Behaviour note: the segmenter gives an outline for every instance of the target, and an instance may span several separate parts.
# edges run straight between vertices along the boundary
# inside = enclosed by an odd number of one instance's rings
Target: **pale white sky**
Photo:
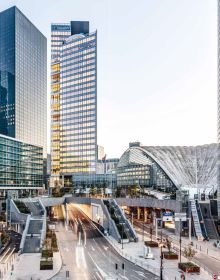
[[[98,143],[104,146],[108,157],[120,157],[128,145],[129,141],[139,140],[145,145],[192,145],[216,142],[217,120],[217,0],[211,0],[119,0],[9,0],[0,0],[0,11],[15,4],[40,30],[48,39],[48,66],[50,55],[49,49],[50,41],[50,22],[68,22],[72,20],[90,20],[91,31],[98,29]],[[49,85],[48,87],[48,102],[49,98]],[[50,114],[48,105],[48,118]],[[48,76],[48,86],[50,81]]]

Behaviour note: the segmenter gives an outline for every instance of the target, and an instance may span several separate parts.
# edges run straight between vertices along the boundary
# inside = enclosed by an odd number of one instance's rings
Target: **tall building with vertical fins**
[[[97,31],[90,33],[89,28],[89,22],[85,21],[72,21],[68,24],[52,24],[51,27],[51,171],[52,179],[65,178],[77,173],[96,173],[97,151]]]

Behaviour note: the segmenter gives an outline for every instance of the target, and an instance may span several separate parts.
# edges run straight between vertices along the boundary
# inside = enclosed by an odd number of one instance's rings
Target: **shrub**
[[[18,200],[14,200],[14,202],[21,213],[28,214],[30,214],[30,210],[29,209],[23,202]]]
[[[53,261],[51,260],[41,260],[40,263],[40,270],[52,270],[53,268]]]
[[[42,250],[42,258],[46,258],[46,259],[54,257],[53,256],[53,252],[50,248],[50,250]]]

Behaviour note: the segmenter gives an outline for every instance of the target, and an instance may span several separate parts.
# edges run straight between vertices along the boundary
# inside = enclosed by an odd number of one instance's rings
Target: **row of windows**
[[[65,148],[64,146],[60,148],[60,151],[63,152],[69,151],[73,151],[77,150],[78,151],[89,150],[94,149],[92,150],[96,149],[96,145],[95,147],[94,143],[89,145],[88,144],[76,145],[75,142],[73,143],[69,144],[71,145],[66,144]]]
[[[89,115],[75,118],[74,119],[62,120],[61,125],[63,129],[67,127],[69,127],[75,124],[82,124],[82,125],[86,123],[91,123],[92,125],[92,121],[96,121],[96,114],[95,116],[94,112],[90,112],[90,114]]]
[[[72,125],[68,125],[68,126],[63,127],[62,126],[61,133],[64,132],[73,131],[74,129],[74,131],[78,129],[85,130],[92,128],[95,128],[96,127],[96,123],[94,121],[92,122],[87,122],[80,124]]]
[[[77,130],[74,130],[74,133],[72,130],[64,132],[61,132],[60,134],[62,139],[66,139],[64,138],[69,137],[77,135],[79,136],[80,135],[87,135],[91,133],[91,132],[95,132],[96,131],[95,127],[91,128],[88,128],[90,129],[86,128],[82,129],[81,128]]]
[[[88,145],[86,146],[82,147],[84,148],[77,146],[79,147],[67,147],[64,149],[65,148],[60,149],[62,150],[62,155],[68,155],[70,152],[70,154],[75,153],[75,155],[83,153],[83,154],[87,154],[89,152],[93,152],[95,155],[96,149],[97,148],[93,145]]]
[[[85,93],[81,94],[78,94],[73,96],[69,95],[71,96],[65,96],[65,98],[62,98],[62,100],[60,102],[61,105],[65,104],[69,104],[73,103],[77,101],[85,102],[85,101],[94,99],[96,98],[96,94],[94,93],[90,94]]]
[[[96,95],[95,87],[93,86],[88,86],[88,84],[84,84],[80,89],[76,89],[72,88],[72,89],[66,91],[62,91],[62,95],[60,95],[61,104],[67,100],[69,100],[71,98],[75,98],[80,97],[87,96],[87,94],[91,93],[95,95]]]
[[[62,92],[61,99],[63,99],[63,95],[68,96],[66,95],[71,95],[71,94],[73,95],[74,93],[85,92],[90,92],[87,90],[91,89],[91,91],[94,91],[95,89],[96,83],[94,82],[90,82],[86,83],[83,83],[79,85],[72,85],[64,89],[65,88],[62,88]]]
[[[80,118],[81,117],[90,116],[88,115],[94,114],[95,105],[91,105],[93,106],[87,106],[91,108],[84,107],[84,110],[80,110],[74,111],[76,110],[68,111],[64,114],[63,112],[61,116],[60,117],[62,123],[63,119],[65,121],[71,120],[78,117]]]
[[[88,138],[86,139],[78,139],[73,142],[75,146],[80,146],[91,144],[96,144],[96,139],[92,138]],[[64,142],[63,140],[60,144],[60,147],[64,148],[64,147],[68,146],[69,148],[71,141],[68,143],[68,142],[66,139]]]
[[[69,102],[61,106],[60,107],[63,112],[66,112],[68,110],[80,108],[85,108],[83,107],[87,106],[87,108],[91,105],[95,105],[96,101],[94,98],[90,98],[92,99],[82,100],[78,102]],[[60,106],[56,104],[55,104],[53,105]]]
[[[65,66],[65,70],[60,69],[62,70],[59,72],[61,73],[63,77],[65,77],[72,74],[72,70],[73,72],[73,73],[82,71],[86,71],[92,69],[93,69],[97,66],[96,65],[94,62],[90,63],[89,61],[89,63],[85,62],[85,64],[84,62],[82,66],[82,63],[72,63],[67,66]],[[68,75],[65,75],[66,74]]]
[[[63,50],[67,51],[72,49],[72,48],[76,46],[81,45],[84,43],[88,43],[93,41],[96,42],[96,37],[94,36],[90,36],[92,37],[87,37],[82,39],[78,39],[71,42],[66,43],[68,44],[63,45]]]
[[[75,74],[69,75],[65,78],[61,77],[61,83],[65,83],[65,82],[69,81],[69,82],[76,79],[81,78],[90,77],[88,76],[96,75],[96,72],[94,71],[84,71],[86,72],[82,72],[78,74]],[[75,72],[78,73],[78,72],[79,71]]]
[[[67,135],[61,136],[61,141],[63,142],[67,141],[82,140],[95,138],[96,134],[92,132],[80,133],[79,131],[79,133]]]
[[[74,55],[69,55],[65,57],[65,60],[63,56],[63,59],[61,61],[61,68],[64,69],[67,64],[74,63],[78,63],[82,62],[80,63],[86,62],[90,59],[92,59],[96,57],[96,53],[92,52],[92,53],[85,54],[81,53],[76,53],[74,57]]]
[[[71,113],[78,112],[84,110],[84,109],[87,110],[95,108],[95,100],[87,100],[89,101],[81,102],[76,102],[77,105],[75,106],[71,106],[71,104],[66,104],[68,105],[64,107],[66,108],[63,108],[64,106],[61,107],[62,113],[61,111],[62,116],[67,115]],[[58,106],[60,105],[54,104],[54,105]]]
[[[87,59],[78,61],[77,59],[77,61],[73,61],[66,63],[62,66],[62,70],[61,74],[63,75],[63,73],[68,73],[69,70],[73,68],[73,65],[75,68],[78,64],[78,68],[83,70],[83,68],[87,67],[89,65],[94,65],[95,67],[96,63],[96,59],[94,58],[92,59]]]
[[[75,75],[77,76],[73,78],[75,79],[70,79],[69,81],[64,83],[63,85],[61,80],[62,88],[62,90],[65,89],[70,86],[83,83],[87,83],[91,81],[93,81],[97,78],[96,77],[95,75],[89,75],[83,78],[78,75]]]
[[[63,61],[66,59],[68,59],[75,56],[76,55],[85,55],[89,54],[94,53],[96,52],[96,48],[95,47],[91,47],[86,49],[80,49],[79,47],[75,47],[77,48],[74,48],[67,50],[62,51],[61,55],[60,56]]]
[[[88,158],[86,159],[95,158],[96,154],[94,150],[90,150],[92,151],[80,152],[74,152],[62,153],[62,156],[60,158],[64,161],[66,159],[74,159],[79,158],[77,159],[84,158]]]
[[[96,164],[94,163],[96,162],[92,162],[92,157],[90,162],[89,158],[88,160],[85,159],[84,161],[83,158],[82,158],[77,161],[62,161],[60,165],[62,169],[62,166],[66,168],[66,170],[69,166],[70,168],[77,167],[81,167],[86,166],[84,167],[89,167]]]

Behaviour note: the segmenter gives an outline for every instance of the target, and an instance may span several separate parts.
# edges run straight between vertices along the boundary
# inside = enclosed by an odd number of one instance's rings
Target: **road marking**
[[[99,272],[96,272],[96,273],[98,277],[98,278],[102,280],[101,276],[97,273]],[[95,279],[97,279],[95,276],[94,274]]]
[[[78,246],[77,246],[75,250],[76,254],[76,263],[78,268],[87,268],[87,267],[84,251],[84,247]]]
[[[105,279],[108,275],[98,266],[94,260],[89,252],[88,253],[88,254],[91,259],[98,270],[103,278]]]
[[[95,251],[94,247],[92,245],[91,247],[92,251]]]
[[[128,280],[130,279],[125,276],[119,273],[119,276],[124,279]]]
[[[146,278],[147,280],[148,278],[147,279],[144,273],[145,272],[139,271],[133,270],[133,271],[142,277]]]

